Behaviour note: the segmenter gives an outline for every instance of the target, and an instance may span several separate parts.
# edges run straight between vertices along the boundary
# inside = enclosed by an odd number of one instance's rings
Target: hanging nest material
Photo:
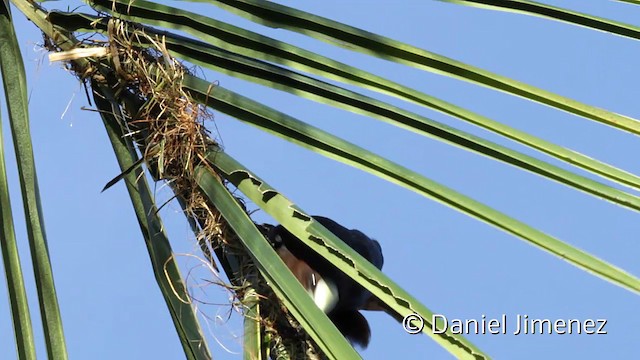
[[[228,286],[238,300],[243,299],[246,290],[251,287],[257,291],[260,303],[260,320],[266,338],[270,343],[270,349],[265,349],[273,359],[315,359],[324,358],[310,338],[279,300],[261,276],[236,235],[220,214],[199,189],[194,178],[194,169],[205,161],[205,152],[221,148],[210,136],[204,122],[212,117],[205,107],[195,102],[181,86],[184,75],[187,71],[183,65],[171,57],[165,47],[162,39],[145,34],[142,28],[134,24],[110,18],[107,23],[107,43],[98,41],[84,42],[85,47],[92,49],[64,53],[61,58],[66,61],[70,70],[83,80],[110,90],[118,105],[113,114],[121,120],[126,134],[134,141],[154,179],[168,183],[185,210],[186,214],[198,227],[197,239],[205,255],[215,268],[212,252],[216,254],[231,282]],[[86,56],[104,56],[98,61],[91,61],[91,66],[80,68],[74,60]],[[54,42],[47,40],[48,47],[55,48]],[[226,185],[225,180],[218,176],[219,181]]]

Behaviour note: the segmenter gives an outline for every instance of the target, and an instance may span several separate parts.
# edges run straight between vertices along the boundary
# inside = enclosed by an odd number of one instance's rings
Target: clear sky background
[[[383,271],[433,311],[452,318],[473,319],[505,316],[513,323],[517,314],[550,319],[608,319],[607,335],[468,335],[469,340],[496,359],[579,358],[590,359],[639,357],[640,322],[637,295],[587,273],[512,236],[412,192],[269,135],[214,111],[214,120],[207,124],[229,153],[309,213],[328,216],[380,240],[386,258]],[[30,85],[31,126],[49,244],[70,359],[180,359],[184,356],[169,315],[153,277],[147,252],[123,183],[101,193],[103,186],[120,172],[98,115],[80,109],[88,104],[81,84],[58,64],[48,64],[38,31],[13,9]],[[538,18],[489,11],[431,1],[324,1],[314,2],[287,1],[283,3],[360,27],[603,108],[639,119],[638,98],[640,42]],[[640,275],[640,224],[638,214],[512,167],[370,119],[216,73],[205,72],[206,78],[352,141],[623,268],[636,276]],[[204,4],[174,3],[337,58],[637,174],[640,143],[636,137],[550,108],[455,80],[344,50],[293,33],[261,27]],[[169,234],[196,297],[211,304],[200,305],[215,360],[241,358],[241,317],[231,311],[227,292],[205,282],[217,280],[195,257],[198,253],[194,237],[175,203],[161,211]],[[365,359],[413,358],[447,359],[452,357],[425,335],[407,335],[399,324],[384,314],[367,313],[373,332],[370,348],[361,352]],[[638,25],[640,7],[611,1],[572,1],[546,2]],[[542,158],[546,157],[441,114],[391,99],[394,104]],[[0,286],[0,359],[16,357],[5,286]],[[28,266],[28,248],[22,218],[14,159],[7,158],[22,260]],[[32,272],[24,266],[29,294],[36,298]],[[38,355],[46,357],[41,332],[37,331]],[[159,200],[171,197],[168,188],[156,188]],[[34,322],[39,322],[37,302],[30,302]],[[4,137],[10,147],[9,131],[3,111]],[[45,6],[66,8],[67,2],[49,2]],[[258,221],[271,221],[262,211],[253,216]]]

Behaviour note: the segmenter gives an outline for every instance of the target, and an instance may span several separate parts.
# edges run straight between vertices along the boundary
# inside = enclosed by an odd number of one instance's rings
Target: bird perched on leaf
[[[283,227],[280,225],[270,228],[267,235],[281,258],[311,296],[318,307],[326,313],[330,319],[346,338],[353,343],[366,348],[369,342],[371,333],[369,325],[365,317],[358,311],[363,309],[380,310],[379,302],[369,291],[353,280]],[[380,270],[383,265],[383,257],[380,244],[363,233],[354,229],[348,229],[329,218],[318,216],[312,217],[359,254]]]

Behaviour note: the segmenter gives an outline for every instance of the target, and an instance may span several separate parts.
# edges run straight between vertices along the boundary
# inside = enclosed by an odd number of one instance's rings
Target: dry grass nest
[[[123,121],[121,125],[137,146],[154,178],[166,181],[180,200],[187,214],[199,227],[197,238],[202,249],[212,266],[216,267],[212,254],[216,253],[219,257],[234,257],[240,263],[234,274],[225,268],[231,281],[227,286],[241,305],[246,290],[253,287],[259,295],[260,311],[259,316],[265,332],[265,337],[271,344],[269,352],[273,359],[316,359],[323,358],[317,347],[277,298],[261,276],[237,237],[217,210],[199,190],[194,178],[194,167],[205,163],[205,153],[211,150],[220,150],[220,146],[210,136],[204,123],[213,117],[206,107],[195,102],[182,86],[184,76],[188,71],[182,64],[170,56],[162,38],[146,34],[143,28],[135,24],[111,18],[107,23],[106,40],[84,40],[85,47],[101,47],[107,56],[82,69],[71,58],[67,63],[68,68],[84,81],[108,86],[118,103],[120,114],[113,114]],[[47,47],[55,47],[51,41]]]

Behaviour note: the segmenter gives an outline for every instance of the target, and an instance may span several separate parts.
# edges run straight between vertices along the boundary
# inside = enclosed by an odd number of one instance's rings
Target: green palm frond
[[[28,0],[12,0],[13,5],[44,33],[47,47],[89,88],[96,109],[102,119],[121,171],[106,187],[125,182],[156,279],[187,359],[214,358],[167,234],[149,180],[168,185],[197,238],[201,252],[213,268],[219,264],[229,279],[228,287],[244,314],[244,359],[357,359],[361,356],[342,336],[287,268],[265,236],[265,225],[255,223],[243,201],[250,201],[385,304],[395,319],[416,314],[427,322],[421,331],[456,358],[486,358],[490,357],[463,336],[448,329],[439,335],[431,330],[444,327],[429,307],[363,258],[267,182],[268,174],[258,175],[241,164],[211,136],[203,124],[211,112],[222,113],[272,135],[405,188],[501,230],[598,277],[635,293],[640,292],[640,278],[583,250],[398,163],[308,123],[312,120],[288,114],[285,107],[275,109],[257,100],[200,78],[187,68],[191,65],[315,101],[319,104],[362,115],[551,180],[630,210],[640,211],[640,176],[400,83],[398,79],[382,76],[290,43],[219,20],[213,12],[197,13],[148,1],[86,0],[96,13],[50,11]],[[301,10],[262,0],[210,0],[201,1],[260,24],[298,34],[355,52],[500,91],[639,136],[639,120],[599,108],[430,51]],[[20,182],[48,357],[65,360],[67,352],[44,228],[30,134],[26,77],[7,0],[0,4],[0,63]],[[1,242],[19,358],[35,359],[35,346],[10,203],[2,140],[0,132],[0,206]],[[454,3],[532,15],[639,40],[640,27],[532,1],[441,0]],[[462,120],[540,152],[532,155],[513,146],[451,126],[398,106],[389,97]],[[553,160],[541,160],[540,154],[550,155]]]
[[[446,2],[496,10],[532,15],[576,25],[582,26],[586,28],[597,30],[635,39],[640,39],[640,27],[604,18],[562,8],[532,1],[520,0],[439,0]]]

